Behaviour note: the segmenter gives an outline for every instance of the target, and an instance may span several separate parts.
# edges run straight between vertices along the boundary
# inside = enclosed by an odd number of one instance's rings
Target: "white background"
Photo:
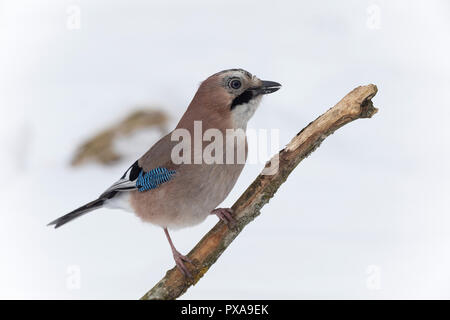
[[[301,129],[358,85],[373,83],[380,89],[373,102],[381,111],[371,120],[358,120],[337,131],[295,170],[255,221],[249,225],[199,283],[188,291],[182,298],[363,298],[450,298],[449,114],[450,3],[446,1],[291,1],[182,1],[153,3],[149,1],[10,1],[0,1],[0,298],[48,298],[69,299],[92,298],[137,299],[149,289],[174,265],[163,231],[143,223],[131,213],[102,209],[57,230],[45,226],[48,222],[96,197],[158,138],[153,135],[143,136],[144,144],[129,143],[135,154],[111,168],[93,164],[75,169],[69,168],[70,159],[79,143],[128,114],[137,104],[163,105],[172,116],[171,127],[181,116],[201,81],[219,70],[241,67],[262,78],[283,83],[283,89],[265,98],[249,126],[253,128],[280,129],[280,142],[283,146]],[[172,233],[179,251],[186,253],[218,219],[212,216],[200,226]],[[223,206],[231,205],[261,170],[262,165],[248,165]],[[80,8],[80,30],[67,28],[70,6]]]

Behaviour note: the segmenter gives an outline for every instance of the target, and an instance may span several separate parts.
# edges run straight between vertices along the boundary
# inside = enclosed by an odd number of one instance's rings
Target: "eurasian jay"
[[[155,143],[142,157],[129,167],[122,177],[96,199],[48,224],[57,228],[89,212],[102,207],[123,209],[133,212],[144,221],[162,227],[169,242],[177,266],[184,276],[192,276],[184,263],[191,260],[177,251],[170,237],[168,229],[176,229],[201,223],[210,214],[215,214],[229,225],[235,224],[231,209],[219,208],[215,209],[227,196],[235,184],[244,166],[247,155],[247,143],[245,133],[247,123],[257,109],[263,95],[277,91],[281,87],[279,83],[261,80],[242,69],[229,69],[215,74],[203,81],[189,106],[174,130]],[[186,135],[194,138],[200,136],[201,141],[183,141],[184,145],[180,148],[180,136],[186,139]],[[244,156],[239,160],[239,144],[244,145]],[[212,137],[214,137],[214,147],[211,146]]]

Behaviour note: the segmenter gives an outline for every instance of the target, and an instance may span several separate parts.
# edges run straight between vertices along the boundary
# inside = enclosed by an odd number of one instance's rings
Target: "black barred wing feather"
[[[166,168],[160,167],[151,170],[146,173],[139,165],[137,160],[124,174],[120,179],[116,182],[101,195],[100,198],[109,198],[113,196],[118,192],[129,191],[138,189],[141,193],[142,192],[153,189],[170,180],[176,172],[175,170],[170,170]]]
[[[175,170],[167,170],[169,169],[159,167],[151,170],[145,174],[142,170],[138,177],[136,184],[140,192],[150,190],[156,188],[160,185],[170,180],[175,173]]]

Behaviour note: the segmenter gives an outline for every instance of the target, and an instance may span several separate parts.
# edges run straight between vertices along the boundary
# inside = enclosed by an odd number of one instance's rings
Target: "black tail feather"
[[[103,206],[105,200],[103,199],[97,199],[93,201],[92,201],[73,211],[67,214],[62,216],[55,220],[49,223],[48,226],[53,225],[57,228],[83,215],[91,211],[101,207]]]

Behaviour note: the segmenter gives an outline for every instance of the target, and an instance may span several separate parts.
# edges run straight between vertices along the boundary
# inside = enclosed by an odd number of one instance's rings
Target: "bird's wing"
[[[102,194],[99,198],[109,198],[113,196],[118,192],[122,192],[136,190],[142,192],[156,188],[167,181],[171,180],[176,171],[168,169],[164,167],[157,167],[145,172],[138,162],[137,160],[133,165],[131,165],[121,178],[117,181]]]
[[[171,141],[170,134],[167,134],[156,143],[137,161],[131,165],[121,178],[117,181],[100,196],[102,198],[111,198],[119,192],[123,192],[135,190],[142,192],[156,188],[162,184],[172,179],[174,175],[178,170],[179,166],[172,163],[171,158],[171,153],[172,147],[176,142]]]

